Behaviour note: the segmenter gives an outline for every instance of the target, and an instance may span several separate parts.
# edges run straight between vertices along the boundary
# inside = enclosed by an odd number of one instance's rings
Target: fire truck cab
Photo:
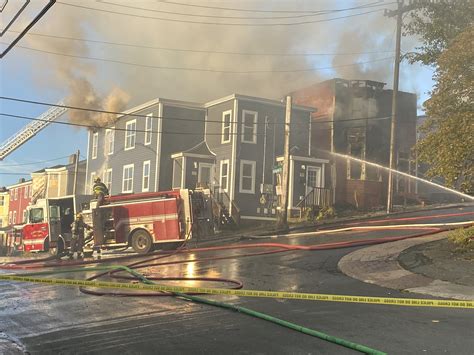
[[[22,235],[22,241],[25,251],[29,252],[34,251],[61,251],[65,249],[71,240],[71,223],[73,222],[76,211],[80,211],[82,204],[87,203],[91,197],[86,195],[80,195],[76,196],[70,196],[58,198],[38,199],[35,204],[27,207],[26,223],[23,228]]]

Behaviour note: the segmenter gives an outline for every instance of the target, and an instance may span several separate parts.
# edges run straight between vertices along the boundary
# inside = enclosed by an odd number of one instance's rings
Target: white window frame
[[[231,142],[232,126],[232,110],[229,110],[222,113],[222,127],[221,134],[222,132],[221,139],[221,143],[227,143]],[[229,118],[229,123],[227,127],[225,124],[225,118],[228,114]],[[228,138],[226,141],[225,136],[225,131],[228,130]]]
[[[19,188],[15,188],[14,191],[14,199],[15,201],[18,200],[18,192]]]
[[[29,192],[29,198],[33,197],[32,196],[32,192],[33,188],[32,190],[32,185],[30,185]]]
[[[9,225],[12,225],[12,211],[9,211],[8,222]]]
[[[146,116],[145,125],[145,132],[144,145],[150,145],[152,141],[152,137],[153,121],[153,113],[151,113]]]
[[[92,136],[92,142],[91,157],[92,159],[96,159],[97,158],[98,150],[98,132],[94,132]]]
[[[254,111],[247,110],[243,110],[242,113],[242,122],[241,127],[242,131],[241,136],[241,142],[243,143],[247,143],[256,144],[257,142],[257,128],[258,116],[258,112]],[[250,128],[250,125],[246,125],[244,120],[246,115],[253,115],[254,117],[252,128],[253,131],[252,136],[252,140],[245,140],[245,134],[244,136],[245,128]]]
[[[112,127],[108,129],[106,129],[105,134],[105,154],[108,155],[112,155],[114,152],[115,129],[115,128],[116,127]]]
[[[4,196],[0,196],[0,206],[4,206],[5,204],[5,200]]]
[[[28,185],[24,187],[23,195],[24,199],[27,199],[28,197],[28,193],[29,185]]]
[[[13,212],[12,224],[15,225],[16,223],[17,212],[16,210],[14,211]]]
[[[229,161],[227,158],[226,160],[222,160],[220,161],[219,178],[219,182],[221,191],[228,192],[229,182],[229,165],[230,167]],[[223,172],[223,165],[226,164],[227,164],[226,175],[225,174],[226,180],[226,187],[222,186],[222,178],[224,177]]]
[[[123,166],[122,185],[122,193],[129,193],[133,192],[133,188],[134,172],[134,164],[128,164]],[[131,173],[131,178],[126,180],[131,180],[130,187],[129,189],[125,189],[125,173],[127,169],[128,171],[131,167],[132,175]]]
[[[103,181],[104,183],[107,187],[109,191],[109,193],[111,192],[112,184],[112,179],[113,173],[112,168],[109,168],[104,171]],[[110,180],[109,178],[110,176]]]
[[[136,138],[136,130],[137,128],[136,123],[136,119],[132,119],[134,120],[127,121],[126,124],[125,137],[124,150],[130,150],[135,148]],[[127,142],[129,137],[130,137],[131,143],[133,140],[133,145],[127,146]],[[130,128],[129,130],[129,126],[131,126],[134,125],[134,127],[133,132]]]
[[[150,177],[151,167],[150,160],[143,162],[142,177],[142,192],[147,192],[149,191],[150,183]],[[148,166],[148,174],[146,177],[145,172],[145,167]],[[145,188],[145,179],[147,179],[147,185]]]
[[[242,193],[255,194],[256,166],[256,161],[244,160],[240,160],[240,170],[239,189],[239,193]],[[243,173],[243,168],[244,164],[247,165],[251,165],[252,167],[252,174],[251,176],[244,176]],[[248,178],[249,177],[252,179],[251,182],[251,189],[244,189],[243,186],[243,179],[244,177]]]

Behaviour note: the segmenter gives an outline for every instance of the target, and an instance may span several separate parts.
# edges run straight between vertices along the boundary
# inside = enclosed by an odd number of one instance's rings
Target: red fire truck
[[[175,190],[173,191],[144,193],[114,196],[108,197],[103,205],[99,206],[97,200],[93,200],[89,203],[81,202],[81,198],[64,199],[46,199],[28,208],[28,220],[23,229],[23,241],[26,251],[51,249],[55,251],[60,251],[68,247],[71,237],[71,224],[77,211],[81,211],[84,217],[84,221],[93,228],[93,247],[103,249],[127,246],[131,246],[137,253],[148,253],[156,247],[172,244],[177,245],[192,237],[194,223],[206,224],[210,227],[205,230],[212,232],[210,225],[213,221],[212,216],[208,215],[211,210],[210,201],[204,192],[185,190]]]

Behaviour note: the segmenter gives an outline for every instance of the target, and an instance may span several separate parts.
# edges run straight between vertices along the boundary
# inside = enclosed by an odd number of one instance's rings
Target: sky
[[[369,79],[387,83],[386,88],[392,88],[393,59],[395,43],[395,19],[384,16],[384,9],[395,9],[394,1],[263,0],[186,0],[164,1],[58,0],[49,11],[2,60],[0,66],[0,96],[52,103],[63,101],[74,106],[121,111],[157,97],[189,101],[205,102],[234,93],[279,99],[287,93],[333,77],[348,79]],[[83,159],[87,153],[87,129],[55,124],[51,124],[0,162],[0,187],[14,184],[22,177],[28,178],[30,172],[66,162],[68,156],[80,149]],[[400,67],[400,90],[417,93],[419,111],[433,85],[431,68],[408,64],[405,60]],[[48,0],[38,0],[30,3],[0,40],[2,51],[45,5]],[[37,117],[47,110],[48,106],[33,105],[1,99],[0,113]],[[31,121],[0,115],[0,142],[4,141]],[[109,117],[70,111],[59,119],[66,122],[92,124],[106,121]],[[2,30],[18,10],[23,1],[9,1],[0,17]],[[413,51],[419,41],[415,38],[402,37],[402,52]],[[322,14],[322,10],[338,10]]]

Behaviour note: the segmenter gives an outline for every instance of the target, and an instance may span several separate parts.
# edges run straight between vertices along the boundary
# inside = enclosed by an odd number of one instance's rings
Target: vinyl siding
[[[165,103],[163,109],[163,116],[171,119],[163,120],[162,132],[179,132],[183,134],[163,134],[162,138],[159,171],[159,190],[163,191],[172,189],[172,182],[173,160],[171,157],[172,154],[190,149],[202,141],[204,136],[204,130],[205,110],[173,106]],[[186,121],[171,118],[182,118],[192,120]]]
[[[90,130],[88,166],[87,171],[85,193],[90,193],[90,176],[93,171],[97,176],[104,177],[104,172],[108,169],[112,169],[112,183],[110,193],[114,195],[122,194],[123,165],[134,164],[133,192],[142,192],[142,174],[144,161],[150,160],[150,182],[155,182],[156,149],[159,111],[159,104],[155,104],[144,109],[134,112],[134,114],[146,115],[152,113],[153,115],[153,132],[151,142],[148,146],[144,144],[145,136],[145,126],[146,118],[142,117],[126,116],[121,118],[111,126],[115,126],[114,149],[113,154],[106,154],[105,145],[105,128],[99,130],[98,149],[98,155],[96,159],[91,159],[92,145],[92,133]],[[136,129],[135,148],[124,151],[125,143],[125,134],[126,122],[136,119]],[[148,191],[154,191],[154,183],[150,183],[150,190]]]

